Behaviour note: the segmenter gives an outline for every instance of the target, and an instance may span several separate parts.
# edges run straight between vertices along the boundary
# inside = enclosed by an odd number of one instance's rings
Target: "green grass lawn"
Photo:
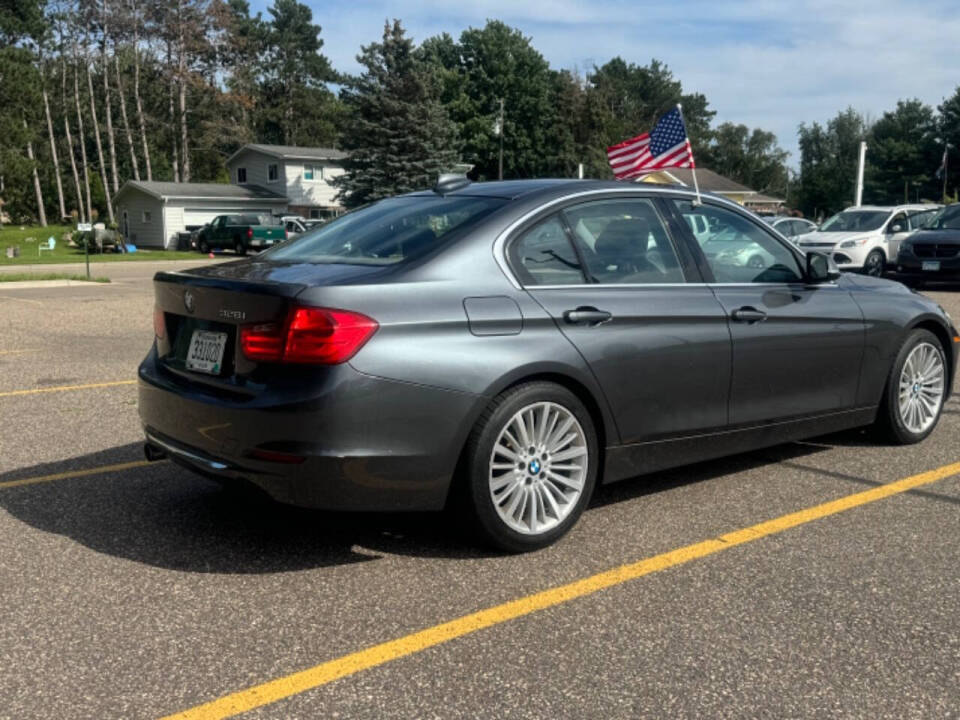
[[[25,272],[5,272],[0,274],[0,283],[7,282],[41,281],[50,280],[65,280],[100,283],[111,283],[110,279],[106,277],[94,277],[88,278],[84,275],[52,272],[37,273]]]
[[[69,226],[51,225],[47,227],[29,226],[5,225],[0,230],[0,265],[13,265],[65,263],[82,263],[86,260],[83,250],[70,247],[60,239],[64,233],[75,229]],[[107,253],[90,255],[91,262],[203,259],[199,253],[182,251],[169,251],[158,249],[139,249],[134,253]],[[56,239],[56,247],[52,252],[44,251],[38,255],[38,245],[45,242],[51,236]],[[20,246],[20,256],[16,258],[7,258],[5,249],[11,246]]]

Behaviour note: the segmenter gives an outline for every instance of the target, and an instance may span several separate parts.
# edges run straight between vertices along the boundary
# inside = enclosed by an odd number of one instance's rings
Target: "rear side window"
[[[395,264],[429,251],[443,243],[456,231],[466,231],[506,203],[502,198],[463,196],[412,196],[386,199],[349,213],[309,231],[292,241],[261,254],[258,258],[271,261],[379,265]]]
[[[564,213],[574,232],[574,239],[586,265],[590,281],[603,284],[666,284],[683,283],[684,279],[677,255],[665,227],[650,199],[634,198],[623,200],[595,201],[567,208]]]
[[[584,283],[584,277],[580,263],[574,251],[563,225],[558,216],[554,216],[528,229],[511,247],[510,253],[512,263],[524,285],[575,285]]]

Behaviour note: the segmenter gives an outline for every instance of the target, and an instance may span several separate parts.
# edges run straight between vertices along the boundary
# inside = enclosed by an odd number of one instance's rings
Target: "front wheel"
[[[885,265],[885,258],[883,252],[879,250],[872,250],[866,258],[864,263],[863,272],[867,275],[880,278],[883,274]]]
[[[470,505],[479,531],[486,541],[503,550],[521,552],[542,548],[562,537],[576,522],[590,498],[597,479],[599,454],[596,433],[591,417],[581,401],[569,390],[553,383],[537,381],[517,386],[498,396],[481,416],[468,442],[465,469],[469,486]]]
[[[924,439],[933,431],[940,417],[947,389],[947,364],[943,348],[936,336],[927,330],[918,329],[911,332],[901,347],[891,369],[877,421],[877,427],[888,440],[895,444],[912,444]]]
[[[209,244],[206,239],[200,239],[198,243],[198,251],[203,254],[207,254],[210,252],[210,248]]]

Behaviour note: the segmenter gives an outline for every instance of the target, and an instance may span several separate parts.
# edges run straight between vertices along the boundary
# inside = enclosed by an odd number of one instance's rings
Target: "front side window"
[[[278,165],[274,163],[268,165],[268,182],[274,182],[278,180]]]
[[[237,184],[243,184],[247,182],[247,172],[245,167],[241,167],[237,169]]]
[[[712,205],[702,205],[694,206],[690,201],[675,200],[676,207],[689,224],[692,218],[701,217],[710,231],[695,237],[718,283],[787,283],[802,282],[804,276],[797,256],[774,237],[739,213]]]
[[[603,284],[669,284],[685,282],[677,255],[663,223],[650,199],[632,198],[633,199],[595,201],[574,206],[563,211],[573,232],[574,240],[585,264],[589,282]]]
[[[524,285],[575,285],[585,283],[582,268],[565,229],[559,217],[555,215],[525,232],[510,248],[511,263]]]
[[[349,213],[311,230],[293,241],[261,254],[258,258],[278,262],[335,263],[374,265],[391,265],[425,253],[445,242],[457,231],[465,231],[508,202],[500,198],[472,196],[415,196],[385,199]]]

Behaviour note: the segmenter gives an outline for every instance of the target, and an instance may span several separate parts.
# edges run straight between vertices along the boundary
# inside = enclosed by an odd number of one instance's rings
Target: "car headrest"
[[[595,245],[595,250],[598,255],[631,255],[646,253],[649,238],[649,224],[645,218],[622,218],[610,221],[597,238]]]

